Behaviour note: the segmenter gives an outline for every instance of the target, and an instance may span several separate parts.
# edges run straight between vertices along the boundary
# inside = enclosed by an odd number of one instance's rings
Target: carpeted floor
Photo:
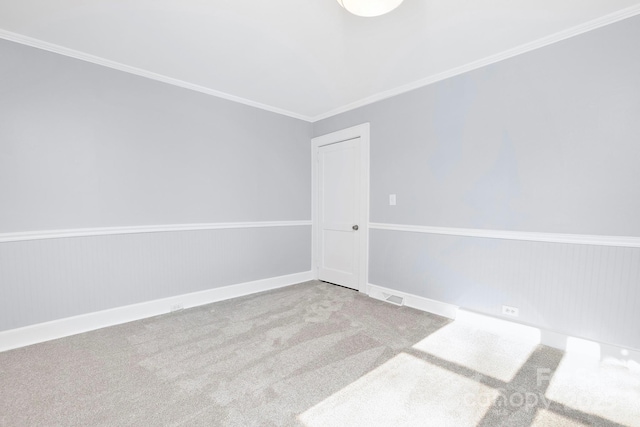
[[[537,345],[525,335],[508,336],[471,324],[381,302],[347,289],[319,282],[302,284],[69,337],[0,354],[0,426],[330,426],[546,426],[621,425],[640,426],[640,372],[633,366],[612,362],[573,360],[560,351]]]

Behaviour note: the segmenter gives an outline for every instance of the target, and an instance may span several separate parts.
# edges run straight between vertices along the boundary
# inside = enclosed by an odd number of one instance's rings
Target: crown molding
[[[370,96],[311,118],[312,123],[318,121],[404,93],[471,71],[556,43],[596,29],[640,14],[640,4],[635,5],[570,28],[507,50],[425,78]]]
[[[370,96],[315,116],[309,116],[247,99],[234,95],[153,72],[114,61],[9,31],[0,29],[0,38],[92,63],[195,91],[267,111],[312,123],[401,94],[489,65],[587,32],[640,14],[640,3],[556,33],[458,67],[388,90]]]
[[[153,72],[114,61],[98,56],[89,54],[31,37],[0,29],[0,39],[3,39],[55,53],[88,62],[136,75],[180,87],[213,96],[271,112],[305,121],[310,122],[311,118],[307,116],[276,107],[254,101],[224,92]]]

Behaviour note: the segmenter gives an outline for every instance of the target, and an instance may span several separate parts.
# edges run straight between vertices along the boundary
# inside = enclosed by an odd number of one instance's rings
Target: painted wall
[[[309,152],[310,125],[306,122],[44,51],[0,40],[0,118],[0,201],[0,232],[138,225],[309,219],[310,194]]]
[[[0,331],[62,318],[174,296],[310,270],[310,227],[305,226],[231,229],[102,236],[0,243]]]
[[[640,237],[640,54],[640,17],[635,17],[516,57],[315,123],[313,133],[317,136],[365,122],[371,122],[371,221],[379,223],[496,230]],[[640,261],[637,248],[572,247],[568,245],[429,235],[393,231],[371,230],[369,282],[498,316],[502,304],[520,306],[520,321],[579,336],[640,349],[640,312],[636,309],[640,304]],[[388,194],[397,194],[397,206],[388,206]]]
[[[6,41],[0,42],[0,233],[127,226],[231,222],[310,220],[310,124],[302,121]],[[177,232],[148,235],[88,237],[50,241],[0,243],[0,330],[13,328],[102,309],[231,284],[310,270],[310,226]]]

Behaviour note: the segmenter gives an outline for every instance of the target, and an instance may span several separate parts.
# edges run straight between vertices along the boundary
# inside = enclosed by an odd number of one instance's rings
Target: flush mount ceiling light
[[[338,3],[349,12],[355,15],[365,17],[373,17],[385,14],[391,11],[400,5],[404,0],[337,0]]]

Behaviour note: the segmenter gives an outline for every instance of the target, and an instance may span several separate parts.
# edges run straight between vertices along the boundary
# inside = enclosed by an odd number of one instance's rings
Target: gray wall
[[[0,331],[61,318],[157,299],[310,270],[310,227],[306,226],[230,229],[103,236],[0,243]]]
[[[0,39],[0,233],[122,226],[259,221],[310,220],[310,124],[302,121],[14,43]],[[288,227],[178,232],[143,235],[90,237],[45,241],[0,243],[0,330],[8,329],[93,311],[237,283],[310,270],[310,227]]]
[[[371,122],[371,221],[398,224],[576,234],[640,236],[640,17],[635,17],[597,30],[313,124],[314,137],[364,122]],[[370,282],[495,315],[500,313],[501,304],[520,305],[520,321],[588,338],[640,348],[640,311],[626,308],[640,305],[637,249],[604,248],[597,257],[588,254],[599,249],[568,248],[572,245],[509,242],[481,243],[473,238],[455,238],[376,230],[371,233]],[[554,252],[560,265],[551,266],[545,255]],[[388,194],[397,194],[398,206],[388,206]],[[483,275],[483,267],[494,269],[497,275]],[[514,267],[513,253],[523,254]],[[463,249],[474,246],[473,256]],[[597,286],[597,291],[587,291],[587,286]],[[545,297],[531,299],[533,292]],[[582,275],[597,270],[593,277]],[[564,301],[570,310],[557,302]]]
[[[310,219],[310,123],[133,75],[10,42],[0,40],[0,201],[0,232],[137,225]]]
[[[378,230],[371,230],[370,274],[372,283],[450,303],[484,313],[498,315],[502,304],[518,307],[520,311],[520,320],[533,325],[572,336],[594,339],[607,343],[640,348],[638,308],[640,304],[640,248],[582,245],[439,235]]]

